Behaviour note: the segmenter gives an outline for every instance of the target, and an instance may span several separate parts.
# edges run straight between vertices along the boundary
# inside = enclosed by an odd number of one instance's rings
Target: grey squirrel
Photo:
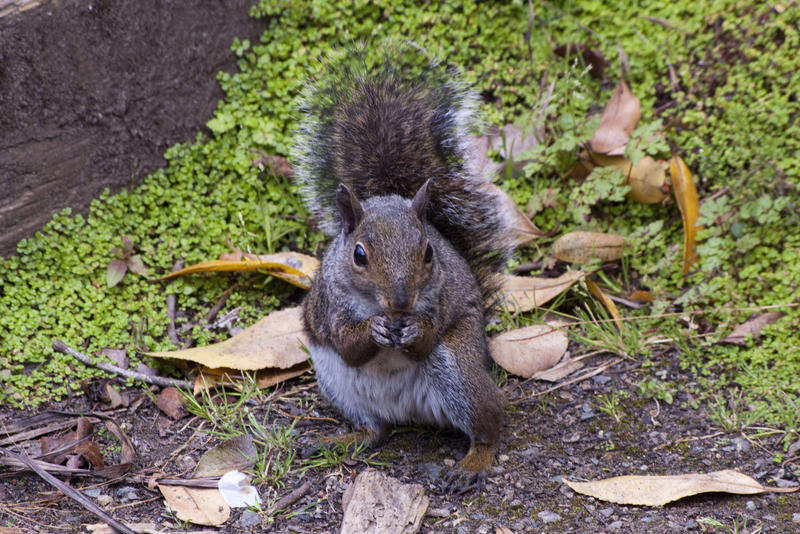
[[[305,329],[310,341],[309,348],[322,392],[347,418],[366,430],[369,441],[378,442],[390,433],[392,425],[414,421],[459,429],[471,439],[469,451],[444,478],[450,491],[465,491],[483,483],[498,447],[504,412],[504,397],[488,372],[489,354],[485,331],[486,315],[498,288],[497,273],[503,269],[511,253],[506,224],[493,196],[482,188],[487,179],[471,171],[468,128],[475,122],[477,99],[453,70],[432,62],[420,67],[421,51],[408,48],[388,53],[380,60],[370,63],[364,50],[350,50],[306,91],[294,154],[295,169],[310,211],[320,219],[322,228],[332,239],[303,304]]]

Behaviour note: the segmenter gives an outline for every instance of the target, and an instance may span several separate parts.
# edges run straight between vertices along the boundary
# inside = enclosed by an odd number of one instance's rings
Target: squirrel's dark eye
[[[367,265],[367,258],[366,253],[362,245],[360,243],[355,246],[353,257],[355,264],[358,266],[363,267]]]
[[[433,253],[433,249],[429,242],[427,245],[427,247],[425,252],[424,261],[427,265],[428,264],[432,261]]]

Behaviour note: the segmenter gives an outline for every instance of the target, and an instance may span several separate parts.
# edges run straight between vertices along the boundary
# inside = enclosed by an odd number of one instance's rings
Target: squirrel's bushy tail
[[[323,75],[308,87],[301,105],[302,116],[292,158],[307,204],[327,234],[336,235],[341,227],[334,200],[338,185],[343,182],[361,200],[374,196],[396,194],[410,199],[427,179],[431,179],[428,220],[467,260],[481,288],[485,302],[490,303],[498,288],[495,274],[503,269],[511,252],[506,226],[495,196],[486,190],[487,178],[470,173],[470,128],[476,124],[477,97],[460,78],[455,70],[427,60],[422,52],[408,45],[385,53],[381,60],[371,62],[364,48],[349,49],[331,62]]]

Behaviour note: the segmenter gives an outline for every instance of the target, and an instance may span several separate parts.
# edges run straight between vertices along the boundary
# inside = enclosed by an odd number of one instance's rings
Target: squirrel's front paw
[[[396,335],[397,345],[400,347],[406,347],[417,341],[422,336],[422,329],[419,323],[419,321],[412,317],[407,317],[396,321]]]
[[[378,346],[385,347],[391,347],[395,346],[394,336],[390,322],[385,316],[373,316],[370,321],[370,335],[372,339]]]

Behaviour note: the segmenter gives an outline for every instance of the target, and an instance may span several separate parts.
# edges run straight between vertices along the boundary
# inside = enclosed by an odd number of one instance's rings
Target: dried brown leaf
[[[595,282],[587,278],[585,281],[587,288],[593,296],[599,300],[602,303],[614,320],[618,329],[622,329],[622,323],[621,316],[616,305],[599,287]]]
[[[577,281],[586,276],[585,272],[578,270],[567,272],[556,278],[551,278],[505,275],[503,277],[502,291],[503,299],[502,307],[512,312],[519,312],[528,311],[542,306],[568,289]]]
[[[694,473],[679,475],[655,476],[623,476],[589,482],[576,482],[565,479],[565,483],[576,492],[614,503],[651,506],[660,506],[688,496],[709,492],[723,492],[737,494],[755,494],[765,492],[793,492],[799,488],[771,488],[763,486],[751,477],[732,470],[724,470],[708,473]]]
[[[531,378],[538,380],[542,380],[550,382],[556,382],[569,375],[575,371],[582,368],[584,365],[582,361],[577,359],[571,359],[565,354],[564,358],[551,368],[534,373]]]
[[[159,484],[159,489],[167,502],[170,509],[178,519],[201,525],[219,525],[225,523],[230,518],[230,508],[217,488],[193,488],[182,486],[174,486]]]
[[[611,262],[620,259],[625,243],[625,238],[619,235],[593,232],[570,232],[560,237],[554,244],[554,254],[560,260],[571,263],[586,264],[593,260],[598,259],[603,262]]]
[[[301,349],[302,345],[307,345],[307,339],[303,330],[302,312],[299,306],[273,312],[228,340],[211,345],[175,351],[146,353],[147,355],[164,358],[173,358],[192,361],[213,369],[224,368],[231,368],[239,370],[257,370],[267,368],[288,369],[308,359],[308,354]]]
[[[504,225],[509,231],[507,238],[508,243],[512,246],[516,246],[534,239],[548,235],[533,224],[527,216],[519,209],[514,201],[503,191],[495,185],[489,182],[481,183],[481,188],[489,195],[494,196],[498,207],[504,218]]]
[[[248,434],[244,434],[221,442],[205,452],[198,462],[194,472],[192,478],[214,477],[221,476],[229,471],[236,470],[243,471],[249,469],[255,465],[256,451],[252,436]]]
[[[654,298],[652,294],[648,291],[642,290],[636,290],[630,294],[629,299],[634,301],[645,302],[653,302]]]
[[[699,214],[699,203],[696,189],[691,172],[681,158],[674,154],[670,160],[670,173],[672,180],[673,192],[681,213],[684,230],[683,274],[687,274],[691,268],[699,259],[696,244],[696,234],[699,229],[696,225]]]
[[[286,281],[301,288],[306,289],[310,288],[311,279],[319,264],[317,258],[293,252],[284,252],[270,255],[251,255],[245,254],[242,260],[213,260],[198,263],[160,277],[155,280],[165,280],[184,275],[206,272],[219,272],[242,271],[246,272],[261,271]]]
[[[566,332],[562,329],[547,325],[534,325],[505,332],[490,339],[489,345],[490,353],[495,362],[511,373],[528,379],[536,372],[551,368],[558,363],[567,349],[568,343]]]
[[[601,122],[590,143],[591,150],[598,153],[612,155],[624,155],[625,146],[629,140],[640,118],[640,101],[630,90],[625,82],[621,80],[611,97],[601,116]]]
[[[720,343],[728,343],[745,346],[749,337],[756,339],[760,336],[761,330],[766,326],[775,322],[783,316],[784,312],[768,312],[754,317],[737,326],[729,335],[720,341]]]
[[[183,395],[176,387],[166,387],[158,394],[156,401],[157,407],[165,414],[173,420],[177,420],[182,418],[188,413],[184,405],[185,400]]]

